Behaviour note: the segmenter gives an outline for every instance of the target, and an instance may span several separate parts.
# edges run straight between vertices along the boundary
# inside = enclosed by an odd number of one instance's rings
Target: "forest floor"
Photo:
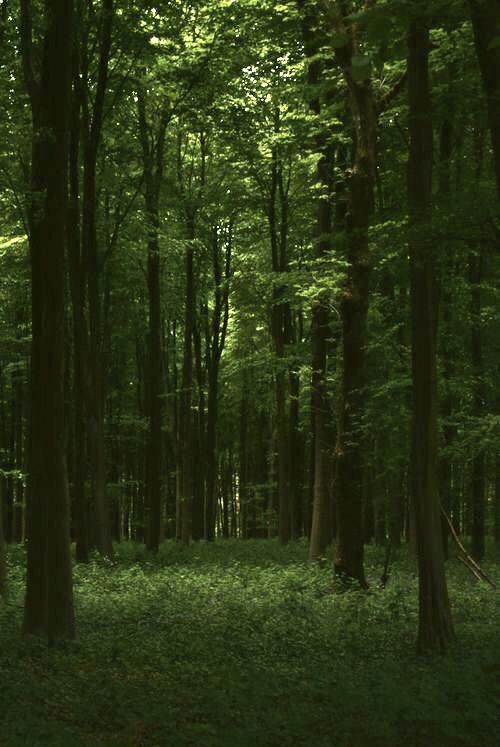
[[[417,581],[413,562],[404,554],[395,562],[387,588],[379,587],[385,553],[369,547],[367,557],[370,592],[332,593],[331,569],[306,565],[306,545],[300,541],[282,549],[273,541],[225,542],[195,545],[187,550],[166,542],[154,562],[141,547],[130,543],[117,548],[116,560],[75,567],[75,594],[79,639],[77,645],[52,647],[20,638],[24,568],[24,551],[16,546],[9,551],[10,603],[0,608],[0,747],[23,745],[86,746],[119,745],[124,747],[186,745],[242,747],[302,745],[310,747],[419,746],[493,747],[499,743],[500,607],[498,593],[478,582],[454,559],[447,566],[458,644],[446,657],[420,658],[413,653],[417,621]],[[492,556],[483,566],[500,583],[500,565]]]

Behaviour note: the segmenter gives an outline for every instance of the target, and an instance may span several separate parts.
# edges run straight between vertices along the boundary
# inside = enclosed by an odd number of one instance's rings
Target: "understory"
[[[380,587],[385,551],[371,547],[366,560],[370,591],[333,592],[330,563],[320,567],[306,563],[307,547],[303,541],[280,547],[276,541],[229,541],[183,547],[171,542],[164,543],[154,561],[139,544],[119,544],[113,564],[97,560],[73,567],[79,643],[49,648],[38,640],[22,641],[20,634],[25,573],[23,548],[14,546],[9,549],[9,602],[0,608],[0,747],[16,745],[119,745],[123,747],[145,745],[255,745],[305,745],[317,747],[440,745],[494,747],[498,733],[500,655],[498,594],[475,580],[453,557],[447,564],[450,593],[459,646],[446,657],[422,658],[413,653],[417,616],[417,581],[414,561],[403,550],[393,563],[387,588]],[[490,552],[484,566],[490,576],[500,583],[499,565]]]

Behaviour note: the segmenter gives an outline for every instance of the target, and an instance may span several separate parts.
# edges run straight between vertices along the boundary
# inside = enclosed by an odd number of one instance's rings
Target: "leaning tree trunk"
[[[31,426],[30,496],[27,526],[28,547],[26,592],[23,629],[25,634],[45,635],[51,640],[59,638],[71,639],[75,637],[69,527],[69,503],[65,448],[64,370],[65,312],[65,246],[67,203],[67,175],[73,17],[73,3],[67,0],[46,0],[44,6],[44,39],[39,79],[32,66],[32,16],[30,0],[21,0],[21,39],[25,78],[31,101],[33,124],[33,141],[29,214],[32,293]]]
[[[409,239],[412,330],[413,420],[412,427],[411,483],[416,527],[419,580],[419,612],[418,647],[419,651],[444,650],[454,637],[445,573],[437,474],[437,408],[436,333],[434,307],[436,299],[435,269],[432,255],[431,214],[433,139],[428,61],[429,49],[429,30],[425,24],[416,19],[411,24],[408,36],[408,65],[410,150],[408,163]]]

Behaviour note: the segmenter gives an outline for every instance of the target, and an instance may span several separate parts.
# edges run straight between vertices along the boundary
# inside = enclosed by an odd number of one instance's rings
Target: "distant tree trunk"
[[[194,428],[193,433],[193,456],[194,462],[197,466],[194,476],[193,485],[192,537],[196,542],[204,537],[205,529],[206,495],[206,449],[205,386],[208,361],[207,348],[209,344],[208,337],[208,306],[202,302],[198,321],[195,321],[194,328],[193,342],[197,387],[197,403],[196,412],[193,419]],[[205,351],[202,351],[202,331],[205,331]]]
[[[6,557],[6,550],[3,526],[3,512],[4,508],[3,504],[4,486],[3,480],[0,476],[0,601],[6,599],[7,595],[7,580]]]
[[[87,472],[87,447],[85,411],[87,373],[88,340],[85,316],[85,299],[86,273],[81,251],[80,230],[80,203],[79,168],[81,96],[77,45],[75,44],[73,67],[73,97],[70,130],[69,161],[69,184],[68,237],[67,244],[73,330],[73,385],[74,407],[73,417],[74,461],[75,466],[73,475],[76,537],[76,561],[84,563],[89,562],[89,534],[88,519],[89,509],[85,487]]]
[[[410,26],[408,37],[408,72],[410,125],[410,149],[408,165],[409,235],[412,328],[413,419],[412,432],[411,479],[413,503],[415,511],[419,576],[419,613],[418,650],[445,650],[454,636],[445,574],[437,477],[437,404],[436,337],[434,305],[436,300],[436,284],[430,232],[432,180],[433,136],[431,113],[431,99],[428,64],[429,48],[429,30],[425,23],[415,19]]]
[[[39,79],[33,66],[31,2],[21,0],[21,45],[25,80],[31,103],[33,130],[29,216],[32,289],[32,311],[30,497],[27,526],[28,547],[26,592],[23,633],[45,636],[50,640],[75,638],[69,522],[69,502],[65,452],[64,393],[64,351],[65,331],[64,264],[67,209],[67,178],[73,20],[73,3],[68,0],[46,0],[44,6],[44,40]]]
[[[469,260],[469,276],[471,292],[471,356],[473,379],[472,406],[474,417],[479,421],[484,414],[484,404],[485,396],[483,379],[484,379],[481,323],[481,287],[483,271],[483,257],[479,248],[478,253],[471,253]],[[472,556],[479,561],[484,557],[485,545],[485,454],[480,443],[473,454],[471,469],[472,473],[472,530],[471,535],[472,543],[471,548]]]
[[[500,456],[497,455],[494,465],[495,472],[494,487],[494,540],[496,547],[500,546]]]
[[[330,540],[329,523],[329,502],[330,496],[328,439],[327,434],[330,411],[326,381],[328,350],[327,341],[330,331],[329,298],[324,295],[313,304],[311,326],[312,360],[311,399],[312,423],[312,468],[313,498],[312,520],[308,560],[314,561],[323,556]],[[318,262],[318,272],[332,245],[332,239],[334,146],[328,140],[328,133],[324,128],[316,135],[315,149],[320,156],[317,167],[316,180],[320,196],[317,202],[315,237],[315,257]],[[299,0],[299,7],[303,10],[302,31],[309,61],[308,70],[308,84],[310,88],[309,110],[318,118],[321,112],[321,101],[317,85],[322,82],[323,65],[317,55],[321,45],[320,30],[317,26],[316,9]]]
[[[15,446],[15,467],[17,472],[13,497],[12,537],[14,542],[19,543],[23,542],[24,506],[24,490],[22,474],[24,470],[23,448],[24,442],[23,414],[24,406],[24,385],[23,381],[24,373],[18,366],[12,377],[13,401],[14,406],[12,414],[14,426]]]
[[[248,483],[249,461],[248,439],[249,423],[248,390],[248,383],[245,376],[243,383],[241,398],[239,420],[239,464],[238,485],[239,489],[238,493],[241,521],[241,537],[247,539],[247,525]]]
[[[139,131],[143,160],[144,195],[148,232],[148,245],[147,278],[149,310],[149,428],[147,448],[148,516],[148,528],[146,539],[148,549],[154,553],[158,552],[161,530],[162,492],[162,456],[163,384],[162,340],[161,299],[161,277],[159,231],[159,207],[164,167],[164,156],[166,131],[170,118],[168,106],[162,108],[157,132],[153,140],[150,134],[152,128],[148,125],[146,106],[146,94],[143,87],[139,87],[137,96]]]
[[[449,452],[453,442],[454,430],[450,422],[453,409],[453,402],[450,383],[452,374],[452,355],[446,343],[446,336],[450,334],[451,322],[451,309],[453,296],[450,275],[453,267],[449,263],[444,265],[445,273],[439,282],[439,304],[442,310],[442,318],[443,332],[441,336],[442,342],[442,361],[443,395],[441,406],[443,441],[443,452],[440,456],[438,465],[439,475],[439,491],[441,504],[448,517],[451,513],[452,493],[451,479],[452,475],[452,464]],[[452,116],[448,113],[441,125],[439,141],[439,195],[441,200],[446,204],[450,197],[451,185],[451,160],[453,152],[454,136],[454,126]],[[448,543],[449,527],[445,518],[441,517],[444,557],[448,558]]]
[[[87,404],[87,419],[94,516],[94,533],[95,545],[99,553],[106,556],[113,556],[109,504],[106,481],[104,406],[103,323],[100,282],[102,261],[98,251],[96,220],[97,209],[96,178],[97,159],[101,141],[105,100],[108,83],[108,73],[114,15],[114,0],[102,0],[102,24],[100,32],[97,82],[92,111],[89,111],[89,97],[86,93],[83,104],[84,144],[83,174],[82,245],[88,289],[89,349],[89,380]],[[89,74],[89,62],[85,48],[83,68],[84,86],[88,86]]]
[[[275,384],[277,451],[278,514],[278,534],[281,544],[287,544],[291,536],[289,489],[289,428],[287,420],[287,382],[286,345],[289,341],[288,336],[288,322],[290,318],[290,307],[284,296],[286,292],[286,273],[288,269],[287,244],[288,232],[288,187],[284,183],[282,168],[277,146],[272,149],[271,175],[267,214],[270,234],[272,268],[274,275],[271,320],[271,330],[276,360]],[[274,116],[274,124],[275,134],[280,132],[280,113],[278,108]]]
[[[497,0],[469,0],[475,43],[487,104],[488,116],[493,152],[497,191],[500,197],[500,48],[498,44],[498,32],[500,25],[500,5]]]
[[[193,372],[193,338],[195,319],[196,298],[194,268],[194,223],[190,218],[188,229],[188,238],[185,261],[186,275],[184,342],[183,364],[182,369],[180,405],[180,440],[181,480],[180,490],[181,506],[181,537],[183,545],[189,545],[192,535],[193,489],[193,471],[194,467],[193,450],[193,425],[191,408],[192,404]]]
[[[217,436],[219,369],[225,342],[229,317],[229,281],[231,274],[231,263],[233,227],[230,223],[225,241],[225,258],[223,271],[220,253],[220,239],[217,226],[212,236],[212,265],[215,290],[215,301],[212,316],[211,342],[209,350],[208,373],[207,430],[206,439],[206,474],[207,482],[206,489],[205,534],[206,539],[210,541],[215,539],[216,484],[218,460],[217,445]]]
[[[301,488],[304,468],[303,463],[299,427],[299,402],[301,381],[300,380],[300,372],[293,365],[289,372],[289,390],[290,396],[289,419],[289,443],[290,463],[289,472],[290,506],[290,516],[291,538],[295,540],[299,538],[301,533],[300,525],[301,509]]]

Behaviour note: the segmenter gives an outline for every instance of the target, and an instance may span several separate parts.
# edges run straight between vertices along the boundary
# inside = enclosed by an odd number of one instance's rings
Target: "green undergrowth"
[[[459,644],[448,655],[422,659],[413,653],[417,621],[417,581],[413,562],[404,554],[395,560],[387,588],[379,587],[384,552],[369,547],[367,563],[371,590],[334,593],[329,563],[320,568],[306,564],[307,545],[299,542],[282,549],[275,541],[227,541],[209,545],[201,543],[186,550],[168,541],[154,560],[139,546],[131,543],[118,546],[114,562],[95,561],[74,570],[79,643],[49,648],[39,642],[20,639],[25,553],[17,547],[9,549],[10,603],[0,607],[0,745],[122,746],[165,745],[233,746],[304,745],[315,747],[430,745],[489,747],[498,744],[500,631],[499,594],[476,580],[454,559],[448,562],[449,586]],[[500,582],[499,566],[492,557],[483,567]]]

